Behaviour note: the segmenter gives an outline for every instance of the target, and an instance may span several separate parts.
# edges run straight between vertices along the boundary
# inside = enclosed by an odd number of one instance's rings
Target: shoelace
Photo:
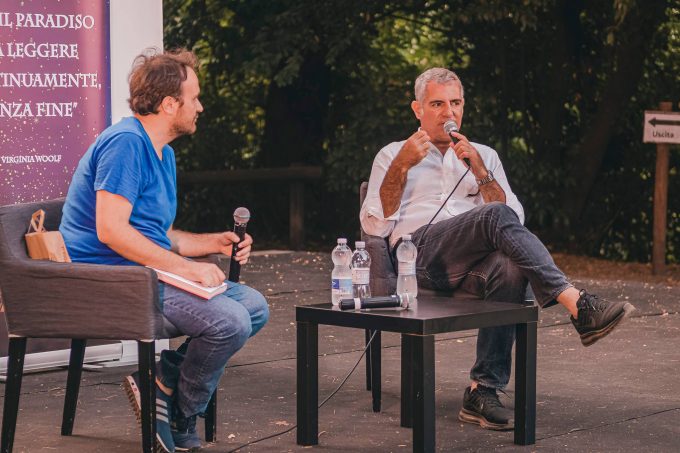
[[[479,394],[480,399],[483,399],[484,403],[487,407],[493,406],[494,407],[503,407],[502,403],[501,403],[496,391],[493,389],[481,386],[478,386],[476,390]],[[503,393],[507,396],[508,395],[504,391],[499,389]]]
[[[584,307],[593,310],[598,311],[602,311],[606,308],[606,304],[601,301],[598,296],[589,294],[582,290],[580,296],[584,303]]]

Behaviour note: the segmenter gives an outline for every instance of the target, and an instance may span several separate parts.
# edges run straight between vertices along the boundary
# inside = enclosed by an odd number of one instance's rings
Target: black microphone
[[[449,120],[445,122],[443,127],[445,132],[451,139],[455,146],[459,141],[454,135],[453,137],[453,132],[460,132],[457,123],[453,120]],[[465,164],[469,167],[471,167],[469,158],[463,158]]]
[[[342,299],[339,304],[341,310],[384,308],[398,307],[407,308],[409,307],[409,301],[412,297],[407,294],[402,295],[396,295],[376,297],[371,297],[347,299]]]
[[[239,242],[233,244],[228,280],[234,282],[239,282],[241,265],[236,260],[236,253],[238,250],[238,245],[245,237],[247,224],[250,218],[250,213],[248,209],[244,207],[240,207],[235,210],[233,215],[234,219],[234,228],[233,230],[239,238]]]

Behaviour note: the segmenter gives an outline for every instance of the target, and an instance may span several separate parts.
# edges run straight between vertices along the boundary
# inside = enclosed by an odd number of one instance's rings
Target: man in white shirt
[[[415,83],[415,98],[410,105],[421,126],[407,140],[389,144],[380,151],[374,161],[366,197],[359,216],[365,233],[388,238],[393,254],[403,234],[411,234],[418,249],[416,268],[418,282],[421,287],[450,290],[488,300],[523,303],[527,284],[530,283],[539,305],[545,307],[557,302],[567,309],[584,345],[589,346],[609,333],[635,309],[630,303],[606,301],[573,286],[556,266],[549,253],[539,239],[523,226],[524,211],[509,184],[497,153],[491,147],[471,142],[462,134],[454,131],[455,145],[443,128],[450,119],[461,125],[465,106],[463,84],[454,72],[442,68],[432,68],[420,75]],[[513,412],[502,405],[496,391],[506,386],[510,376],[514,326],[479,329],[476,361],[470,373],[471,385],[466,389],[459,419],[488,429],[507,430],[514,428]]]

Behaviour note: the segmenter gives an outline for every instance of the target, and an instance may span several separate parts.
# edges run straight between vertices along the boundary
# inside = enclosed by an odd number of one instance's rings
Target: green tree
[[[385,144],[409,136],[417,125],[409,109],[414,78],[424,69],[435,65],[454,68],[465,81],[467,103],[463,131],[472,139],[495,146],[526,209],[529,225],[555,245],[589,253],[643,260],[649,256],[653,148],[640,144],[642,113],[664,98],[678,101],[678,0],[617,0],[594,2],[579,0],[378,1],[306,0],[165,0],[166,45],[192,47],[203,60],[202,81],[206,110],[196,135],[177,144],[181,170],[289,165],[293,162],[325,166],[324,189],[309,194],[310,229],[325,245],[333,235],[355,233],[358,225],[355,193],[361,180],[367,179],[374,154]],[[244,196],[198,187],[185,195],[193,210],[183,210],[184,221],[205,224],[216,211],[227,216],[229,210],[210,201],[223,196]],[[255,188],[252,202],[268,212],[272,235],[285,228],[285,193],[272,193],[271,188]],[[671,250],[677,250],[680,200],[670,200]],[[678,188],[677,157],[672,157],[671,192]]]

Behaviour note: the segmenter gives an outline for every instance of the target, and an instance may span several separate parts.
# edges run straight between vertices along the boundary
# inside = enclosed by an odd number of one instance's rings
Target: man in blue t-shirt
[[[174,273],[206,286],[217,286],[227,278],[215,264],[192,261],[185,258],[217,253],[229,253],[239,237],[234,233],[192,234],[172,228],[177,206],[175,156],[168,143],[180,136],[195,133],[198,114],[204,110],[198,98],[200,90],[195,70],[197,63],[195,55],[185,49],[172,52],[137,56],[130,77],[130,108],[135,114],[104,130],[80,161],[68,191],[60,230],[73,261],[117,265],[143,265]],[[173,286],[160,283],[160,293],[164,316],[191,340],[175,351],[163,351],[158,368],[156,393],[157,443],[167,452],[192,450],[201,447],[195,426],[197,415],[204,412],[230,357],[267,322],[269,314],[267,302],[259,292],[244,285],[229,281],[227,291],[207,301]],[[137,373],[132,374],[123,381],[137,415],[141,413]],[[253,238],[247,235],[234,252],[241,265],[248,262]]]

